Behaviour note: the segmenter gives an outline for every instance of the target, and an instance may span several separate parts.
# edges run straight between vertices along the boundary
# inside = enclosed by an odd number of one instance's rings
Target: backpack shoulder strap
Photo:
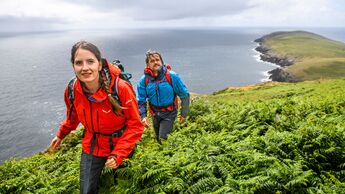
[[[116,99],[119,103],[121,106],[121,103],[119,93],[119,88],[118,90],[119,85],[119,81],[122,80],[123,80],[124,83],[128,85],[133,93],[135,94],[132,84],[131,84],[125,80],[123,79],[119,76],[118,75],[115,79],[114,85],[112,87],[112,91],[111,96]]]
[[[115,79],[114,86],[113,84],[112,90],[112,94],[111,94],[120,104],[120,101],[118,93],[118,83],[120,78],[119,77],[118,75]]]
[[[149,82],[149,79],[146,75],[145,77],[145,81],[144,79],[145,83],[145,86],[147,86]]]
[[[71,118],[72,113],[74,105],[74,88],[76,81],[77,78],[75,76],[74,78],[70,80],[68,84],[68,88],[67,90],[68,96],[70,103],[69,111],[68,120],[72,119]]]
[[[170,71],[172,69],[170,64],[165,64],[165,65],[168,71],[169,70]]]
[[[166,64],[166,68],[167,70],[166,71],[165,78],[171,86],[173,89],[174,90],[174,88],[173,88],[172,79],[170,73],[171,69],[171,65],[170,64]],[[175,104],[177,102],[176,99],[177,99],[176,96],[175,90],[174,93],[175,95],[174,99],[175,97]]]
[[[166,64],[166,70],[167,68],[166,72],[165,77],[167,81],[168,81],[171,86],[172,86],[172,80],[170,74],[171,67],[170,64]]]

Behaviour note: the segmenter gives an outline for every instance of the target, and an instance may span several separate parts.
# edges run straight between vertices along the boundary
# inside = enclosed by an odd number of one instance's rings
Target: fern
[[[146,173],[141,176],[142,185],[143,184],[156,184],[160,182],[162,180],[167,178],[172,175],[171,174],[169,171],[171,169],[167,168],[157,168],[159,169],[155,169],[147,171]]]
[[[217,189],[222,185],[222,181],[218,179],[213,177],[208,177],[210,178],[204,178],[199,180],[194,184],[189,187],[187,191],[189,193],[201,193],[207,191],[214,191],[212,190]]]
[[[173,131],[162,145],[156,143],[153,130],[147,129],[137,147],[135,156],[125,161],[123,166],[114,172],[108,169],[103,170],[101,180],[101,193],[264,193],[343,193],[345,189],[345,138],[344,134],[345,126],[345,79],[318,84],[306,83],[295,85],[266,86],[252,91],[223,91],[218,94],[201,97],[193,101],[191,105],[191,116],[188,122],[183,125],[176,124]],[[20,160],[10,160],[0,166],[0,193],[79,193],[79,163],[81,151],[80,137],[82,131],[78,132],[67,137],[62,144],[61,150],[55,153],[43,152],[32,157]]]

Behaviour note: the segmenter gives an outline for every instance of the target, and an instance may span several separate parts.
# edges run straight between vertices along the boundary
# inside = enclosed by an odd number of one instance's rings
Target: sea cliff
[[[293,31],[289,32],[274,32],[264,36],[255,40],[258,44],[255,50],[261,53],[260,60],[273,63],[279,66],[279,67],[269,72],[270,77],[273,81],[286,82],[293,82],[318,79],[323,78],[337,78],[345,76],[345,43],[329,39],[314,33],[303,31]]]
[[[288,66],[293,65],[295,62],[294,58],[290,57],[284,57],[280,56],[269,46],[266,43],[267,40],[275,36],[283,34],[285,32],[275,32],[264,36],[255,40],[255,41],[260,45],[254,49],[260,53],[261,53],[260,58],[260,60],[276,64],[276,65],[281,66],[268,72],[270,74],[269,78],[273,81],[284,82],[297,82],[298,80],[295,76],[288,72],[283,69]]]

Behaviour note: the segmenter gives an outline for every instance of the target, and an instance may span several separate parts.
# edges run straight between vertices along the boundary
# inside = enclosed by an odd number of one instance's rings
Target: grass
[[[268,82],[251,86],[226,89],[210,95],[201,95],[193,94],[189,118],[183,126],[176,124],[168,139],[160,145],[155,141],[153,129],[146,129],[133,157],[125,160],[124,164],[115,173],[108,169],[103,170],[101,181],[101,193],[291,193],[342,193],[345,189],[345,86],[345,78],[338,79],[325,79],[295,83],[286,83]],[[0,168],[0,193],[79,193],[79,164],[81,148],[80,141],[82,132],[71,133],[63,142],[61,149],[55,153],[45,152],[26,158],[6,161]]]
[[[320,80],[306,81],[298,83],[288,83],[268,82],[262,83],[255,85],[235,88],[231,87],[222,91],[217,92],[212,95],[202,97],[201,96],[202,100],[206,100],[219,103],[237,103],[258,102],[267,101],[275,99],[282,99],[292,97],[298,98],[298,97],[302,98],[300,100],[307,97],[310,98],[328,98],[333,97],[328,94],[332,93],[335,94],[341,92],[345,92],[345,90],[341,88],[345,85],[345,79],[318,79]]]

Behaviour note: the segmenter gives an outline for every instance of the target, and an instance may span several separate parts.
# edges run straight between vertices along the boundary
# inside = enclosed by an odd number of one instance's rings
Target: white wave
[[[270,74],[269,75],[269,71],[264,71],[260,73],[264,75],[264,78],[261,79],[260,82],[266,82],[271,81],[273,80],[269,78]]]

